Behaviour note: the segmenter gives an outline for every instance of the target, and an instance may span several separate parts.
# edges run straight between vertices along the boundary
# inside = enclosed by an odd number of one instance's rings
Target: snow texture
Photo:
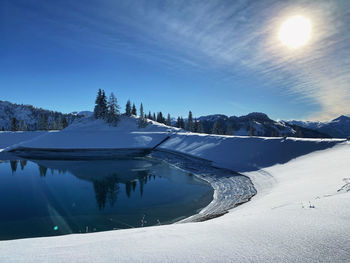
[[[350,214],[349,171],[350,143],[341,140],[264,138],[201,135],[174,132],[170,139],[160,146],[162,151],[171,151],[177,153],[186,154],[209,161],[216,166],[240,171],[251,179],[257,191],[256,195],[248,202],[233,209],[227,214],[209,221],[94,233],[68,235],[64,236],[4,241],[0,241],[0,262],[350,262]],[[148,132],[166,132],[166,127],[158,126],[154,128],[150,126]],[[38,138],[26,143],[36,148],[35,142],[41,142]],[[114,140],[124,140],[124,137],[116,136]]]
[[[7,148],[6,150],[12,150],[16,148],[31,148],[54,149],[124,149],[147,148],[151,148],[168,136],[169,132],[176,131],[176,128],[170,128],[161,124],[153,124],[152,120],[145,128],[138,129],[137,118],[135,117],[128,117],[122,116],[120,121],[116,127],[108,125],[105,121],[99,119],[87,118],[79,119],[65,129],[61,131],[47,133],[42,136],[33,138],[32,140],[25,141]]]

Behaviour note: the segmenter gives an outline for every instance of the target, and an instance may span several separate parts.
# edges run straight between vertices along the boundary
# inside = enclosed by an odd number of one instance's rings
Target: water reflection
[[[121,187],[124,187],[126,195],[129,199],[138,187],[141,198],[143,196],[144,186],[148,182],[157,178],[151,171],[151,167],[157,165],[148,160],[134,159],[133,160],[93,161],[71,161],[35,160],[30,160],[37,165],[40,177],[46,177],[48,171],[49,169],[51,175],[60,174],[71,174],[80,179],[91,182],[95,193],[95,197],[99,210],[103,210],[106,206],[107,202],[112,207],[114,206],[117,200]],[[12,174],[16,173],[19,162],[22,171],[24,170],[28,160],[11,160],[10,163]]]
[[[144,226],[169,223],[191,215],[212,201],[213,191],[209,185],[193,176],[189,176],[186,172],[174,168],[154,159],[144,158],[134,158],[136,159],[85,161],[42,160],[12,160],[0,161],[0,216],[0,240],[18,238],[98,231]]]

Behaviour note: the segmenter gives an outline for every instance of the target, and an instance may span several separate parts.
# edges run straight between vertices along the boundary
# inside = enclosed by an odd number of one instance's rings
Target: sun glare
[[[286,20],[281,26],[279,32],[279,38],[282,43],[288,47],[293,49],[298,48],[305,45],[309,40],[311,35],[311,25],[310,20],[302,16],[293,16]]]

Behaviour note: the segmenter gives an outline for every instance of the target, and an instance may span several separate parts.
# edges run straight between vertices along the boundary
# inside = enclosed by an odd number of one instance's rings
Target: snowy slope
[[[24,132],[18,131],[20,132],[11,132],[7,131],[1,132],[0,130],[0,151],[5,148],[11,145],[17,144],[24,141],[30,140],[34,138],[42,135],[48,133],[47,131],[30,131]]]
[[[264,167],[268,167],[277,163],[284,163],[299,156],[318,150],[326,149],[335,145],[344,140],[328,139],[315,139],[279,138],[256,137],[238,136],[224,136],[188,133],[177,133],[176,136],[172,136],[169,140],[160,145],[160,149],[177,152],[213,161],[214,166],[223,167],[239,172],[254,170]]]
[[[19,124],[23,121],[26,126],[27,126],[29,130],[37,130],[38,126],[38,122],[41,114],[48,116],[49,123],[54,120],[55,122],[59,122],[62,117],[65,117],[69,125],[72,121],[77,117],[71,114],[63,114],[59,112],[56,112],[34,107],[30,105],[16,104],[5,101],[0,101],[0,129],[4,128],[4,130],[10,130],[11,124],[11,119],[16,118]]]
[[[317,151],[282,164],[277,164],[265,169],[246,173],[253,181],[259,192],[251,201],[242,205],[223,216],[206,222],[181,224],[125,230],[44,238],[29,239],[0,242],[0,262],[164,262],[350,262],[350,213],[349,170],[350,146],[347,142],[342,144],[327,150]],[[222,158],[229,153],[221,153]],[[310,208],[310,204],[315,208]]]
[[[179,130],[175,128],[170,128],[163,124],[160,124],[152,121],[148,121],[149,124],[144,128],[138,128],[138,119],[135,117],[131,117],[121,116],[121,119],[116,127],[109,125],[105,121],[91,117],[78,119],[72,124],[65,129],[61,131],[47,133],[42,136],[26,141],[20,143],[7,148],[6,150],[10,150],[19,147],[29,148],[60,149],[120,149],[147,148],[151,148],[168,136],[170,132]]]

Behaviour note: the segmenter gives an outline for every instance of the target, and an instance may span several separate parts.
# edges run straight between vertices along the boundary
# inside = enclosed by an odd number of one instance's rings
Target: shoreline
[[[198,222],[209,220],[223,215],[229,212],[229,210],[249,201],[257,192],[252,181],[249,177],[224,168],[219,168],[212,166],[211,162],[207,160],[190,156],[184,154],[161,149],[162,150],[157,150],[152,152],[149,156],[156,159],[163,161],[170,165],[187,172],[191,173],[198,178],[205,181],[210,184],[214,191],[213,200],[205,207],[201,209],[198,213],[174,223]]]

